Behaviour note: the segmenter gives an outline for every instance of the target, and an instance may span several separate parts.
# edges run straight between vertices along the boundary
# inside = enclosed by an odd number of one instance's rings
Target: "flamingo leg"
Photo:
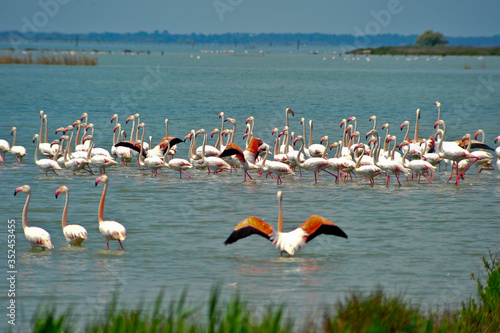
[[[423,176],[428,180],[431,185],[432,183],[432,181],[427,177],[425,173],[422,173]]]
[[[338,180],[338,176],[332,173],[327,170],[323,170],[336,178],[336,181],[335,182],[339,181]]]
[[[118,240],[119,243],[122,249],[123,250],[124,250],[123,246],[120,240]]]
[[[445,182],[447,183],[452,179],[454,170],[455,164],[452,165],[452,169],[449,179]],[[457,168],[457,173],[458,171],[458,166]]]
[[[191,177],[186,171],[182,170],[181,170],[189,179]]]
[[[247,174],[248,176],[252,181],[253,179],[247,171],[246,169],[245,172],[245,181],[246,179]]]
[[[109,242],[107,242],[107,248],[109,251]]]

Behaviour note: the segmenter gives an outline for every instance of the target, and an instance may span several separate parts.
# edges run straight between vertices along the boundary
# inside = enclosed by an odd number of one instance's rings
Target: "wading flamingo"
[[[254,216],[250,216],[239,223],[224,243],[226,245],[231,244],[241,239],[249,236],[253,234],[257,234],[270,240],[281,252],[281,254],[286,253],[291,256],[308,242],[312,240],[317,236],[324,234],[339,236],[347,239],[348,237],[341,228],[340,228],[331,221],[318,215],[313,215],[307,219],[304,223],[294,230],[289,232],[283,232],[282,191],[278,191],[277,194],[279,206],[278,226],[276,230],[261,219]]]
[[[123,251],[123,246],[121,242],[126,240],[126,230],[124,226],[119,223],[115,221],[104,221],[103,216],[105,200],[108,184],[108,178],[106,175],[102,175],[95,180],[95,187],[101,182],[105,185],[104,186],[99,206],[98,214],[99,230],[102,235],[106,241],[107,245],[107,249],[109,249],[109,241],[115,240],[118,241]]]
[[[35,151],[35,155],[34,160],[38,167],[48,175],[48,172],[51,171],[55,174],[57,175],[56,171],[54,170],[60,170],[62,169],[56,161],[50,159],[46,159],[38,160],[39,143],[39,139],[38,134],[35,134],[34,139],[33,137],[33,142],[37,141],[37,148]]]
[[[281,176],[289,174],[293,176],[294,172],[291,167],[287,164],[282,162],[274,161],[267,161],[269,153],[269,149],[265,149],[265,156],[262,161],[257,163],[258,166],[261,171],[270,175],[274,173],[277,177],[277,185],[282,184]]]
[[[62,218],[62,228],[64,236],[69,245],[74,246],[80,246],[81,244],[88,236],[87,232],[85,228],[79,225],[67,225],[67,217],[69,201],[69,189],[65,186],[61,186],[55,193],[56,200],[61,192],[66,194],[66,199],[63,211]]]
[[[22,225],[26,239],[28,240],[32,249],[39,247],[43,250],[46,248],[49,249],[55,248],[52,244],[50,234],[45,230],[41,228],[37,227],[28,227],[28,206],[30,201],[31,195],[31,189],[29,185],[25,185],[16,188],[14,195],[15,196],[20,192],[27,194],[26,201],[23,210],[22,221]]]
[[[17,133],[17,129],[16,127],[12,127],[11,131],[11,135],[13,135],[13,139],[12,146],[10,151],[12,155],[17,158],[18,162],[22,162],[23,157],[26,156],[26,151],[25,147],[17,145],[16,144]]]

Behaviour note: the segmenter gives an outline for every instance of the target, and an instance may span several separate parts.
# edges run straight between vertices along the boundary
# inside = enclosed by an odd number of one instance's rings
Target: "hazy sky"
[[[345,34],[366,33],[383,33],[418,34],[429,29],[437,30],[448,36],[488,36],[500,34],[500,0],[350,0],[200,0],[33,0],[0,0],[0,31],[9,30],[76,33],[101,32],[127,32],[167,30],[171,33],[202,33],[251,32],[255,33],[268,32],[282,33],[289,32]]]

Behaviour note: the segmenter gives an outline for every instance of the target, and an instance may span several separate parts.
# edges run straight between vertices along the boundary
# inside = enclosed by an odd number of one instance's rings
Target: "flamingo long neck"
[[[90,160],[91,156],[91,153],[94,146],[94,140],[93,136],[90,136],[89,142],[90,140],[87,156],[87,160]]]
[[[168,140],[168,119],[165,119],[165,136]]]
[[[44,115],[45,128],[45,132],[44,135],[45,135],[44,142],[47,143],[48,143],[48,122],[47,117],[48,116]]]
[[[217,132],[218,136],[217,135],[217,140],[215,146],[216,149],[219,149],[220,148],[221,138],[221,134],[218,130]]]
[[[485,134],[483,130],[478,130],[479,134],[483,135],[482,136],[482,141],[481,141],[484,145],[485,141]],[[15,134],[14,137],[14,141],[13,145],[15,145]]]
[[[301,164],[301,160],[300,158],[302,155],[304,149],[304,145],[305,143],[304,138],[300,138],[301,143],[301,147],[300,147],[298,152],[296,156],[297,162],[297,164],[301,167],[303,167],[304,163],[303,161]]]
[[[22,224],[23,230],[28,227],[28,208],[31,196],[31,192],[28,192],[24,207],[23,206]]]
[[[207,134],[205,133],[204,132],[204,136],[202,148],[202,158],[205,163],[206,158],[205,155],[205,148],[207,140]]]
[[[417,109],[416,113],[417,113],[416,117],[415,132],[414,142],[417,144],[418,144],[418,139],[419,123],[420,113],[420,109]]]
[[[329,138],[328,136],[324,136],[326,137],[326,146],[322,154],[321,158],[326,159],[327,152],[329,145]]]
[[[395,152],[397,144],[397,140],[395,136],[394,138],[394,141],[392,150],[391,154],[391,158],[393,162],[395,159]]]
[[[312,144],[313,136],[313,122],[311,119],[309,122],[310,127],[309,140],[308,146],[309,148]],[[304,139],[306,138],[304,135]]]
[[[39,134],[39,138],[42,138],[43,136],[44,120],[43,113],[41,116],[41,124]]]
[[[354,127],[353,132],[354,134],[357,130],[357,120],[355,117],[354,122]]]
[[[38,153],[40,145],[40,140],[38,136],[35,136],[35,138],[37,141],[37,147],[35,151],[34,160],[36,164],[38,161]]]
[[[144,144],[145,132],[146,126],[144,123],[142,126],[142,130],[141,143],[139,155],[139,162],[140,164],[143,160],[143,156],[142,156]],[[168,154],[169,149],[168,148],[165,154],[165,155],[169,155]],[[138,130],[139,132],[139,129]]]
[[[195,159],[196,157],[195,151],[196,141],[196,137],[194,129],[192,132],[191,130],[191,140],[190,153],[190,157],[191,159]]]
[[[437,148],[436,148],[438,152],[442,152],[442,143],[443,143],[446,132],[446,126],[444,122],[445,121],[441,121],[439,122],[442,126],[443,127],[441,131],[442,131],[440,138],[440,139],[437,144]]]
[[[363,156],[365,152],[365,149],[363,145],[361,148],[362,152],[363,153],[359,154],[358,159],[356,161],[355,169],[358,169],[360,166],[361,161]]]
[[[72,144],[74,135],[74,131],[73,129],[68,143],[66,148],[65,159],[65,163],[69,157],[71,153],[72,148]]]
[[[234,141],[236,130],[236,122],[234,121],[232,122],[233,126],[233,131],[231,139],[231,143],[234,143]]]
[[[131,141],[135,141],[136,132],[135,123],[136,125],[135,118],[134,116],[132,120],[133,121],[132,125],[131,136],[130,135]]]
[[[282,198],[280,195],[278,199],[279,207],[278,225],[278,232],[282,232],[283,230],[283,217],[282,202]]]
[[[108,183],[107,185],[107,181],[104,185],[102,194],[99,206],[98,215],[98,222],[101,223],[104,221],[103,216],[105,201],[107,189]]]
[[[140,123],[140,118],[137,114],[137,128],[135,141],[137,141],[135,142],[139,141],[139,129],[138,127]]]
[[[403,140],[403,141],[407,141],[408,140],[408,136],[410,131],[410,126],[409,121],[406,125],[407,128],[405,136]]]
[[[219,116],[222,120],[222,122],[220,131],[221,135],[224,131],[224,127],[225,121],[224,112],[221,112],[219,115]]]
[[[67,217],[69,201],[69,194],[70,193],[66,192],[65,206],[64,207],[62,217],[62,228],[64,229],[66,227],[67,223]]]
[[[13,139],[12,146],[13,148],[16,144],[17,133],[17,129],[15,131],[14,129],[13,135]],[[483,144],[484,142],[484,135],[483,137]]]
[[[408,143],[404,144],[406,145],[408,149],[407,148],[404,154],[402,159],[403,163],[404,166],[406,167],[409,163],[406,158],[407,158],[407,156],[410,150],[409,148],[409,144]]]
[[[262,162],[262,167],[264,170],[268,170],[268,169],[265,164],[266,164],[269,153],[269,151],[270,150],[266,149],[265,156]]]
[[[77,134],[75,140],[76,144],[75,142],[75,148],[77,144],[78,145],[80,138],[81,124],[77,124],[78,128],[77,130]]]
[[[374,122],[373,130],[376,130],[377,123],[377,119],[376,116],[373,116],[372,118]]]

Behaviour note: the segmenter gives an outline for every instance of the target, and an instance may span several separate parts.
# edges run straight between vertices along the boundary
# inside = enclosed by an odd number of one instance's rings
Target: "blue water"
[[[263,48],[264,56],[258,56],[260,49],[236,50],[239,55],[214,52],[222,48],[199,46],[137,55],[122,55],[117,47],[113,55],[99,55],[99,67],[0,65],[0,138],[11,141],[10,128],[18,127],[18,144],[26,146],[29,154],[21,165],[8,154],[5,165],[0,165],[2,226],[0,236],[3,253],[7,252],[7,220],[16,219],[16,289],[17,323],[26,329],[37,306],[51,300],[61,310],[72,304],[82,320],[102,311],[116,289],[126,305],[152,301],[163,288],[166,300],[177,298],[186,286],[191,304],[203,303],[214,285],[220,282],[224,298],[238,291],[258,310],[271,302],[286,305],[291,314],[333,304],[352,290],[368,291],[381,284],[389,294],[400,294],[425,308],[448,307],[457,308],[463,300],[476,294],[476,281],[470,280],[470,274],[481,272],[481,257],[499,246],[500,176],[498,169],[482,172],[477,180],[472,169],[458,186],[446,182],[450,169],[437,171],[433,183],[410,181],[398,187],[394,180],[387,189],[381,177],[372,188],[361,177],[336,185],[330,175],[321,173],[315,185],[313,175],[305,172],[303,180],[287,177],[279,187],[274,180],[257,176],[244,183],[242,173],[225,173],[215,176],[191,170],[191,179],[179,179],[176,172],[166,170],[156,178],[145,170],[137,170],[136,164],[108,169],[109,187],[104,218],[119,221],[128,229],[123,252],[115,242],[108,251],[98,230],[97,210],[103,186],[93,186],[97,175],[73,174],[67,171],[47,176],[35,166],[33,135],[39,131],[41,109],[48,115],[50,140],[55,140],[54,129],[72,123],[86,111],[95,127],[96,146],[110,149],[112,142],[111,114],[118,113],[125,130],[130,131],[130,124],[124,125],[127,116],[138,112],[155,142],[164,136],[164,118],[169,118],[169,134],[182,138],[192,129],[204,128],[208,131],[220,126],[219,111],[237,120],[236,143],[243,145],[244,120],[252,114],[256,120],[255,135],[272,145],[271,129],[284,127],[286,106],[296,111],[289,126],[297,135],[302,133],[300,117],[314,120],[314,142],[327,134],[331,142],[341,137],[340,120],[356,115],[362,136],[374,126],[367,118],[377,114],[378,128],[387,121],[400,142],[404,134],[398,128],[405,119],[410,120],[413,132],[416,108],[421,108],[420,137],[434,135],[433,123],[437,120],[436,99],[442,103],[442,117],[447,123],[447,139],[457,139],[480,128],[486,132],[486,143],[494,147],[493,137],[500,135],[500,59],[485,57],[375,57],[354,59],[323,50],[317,55],[308,55],[309,49]],[[347,240],[328,235],[316,238],[292,258],[281,257],[272,244],[256,235],[225,247],[223,242],[237,223],[253,214],[275,225],[278,216],[276,191],[284,192],[285,229],[290,231],[314,213],[333,220],[350,236]],[[32,189],[28,223],[49,230],[55,249],[51,251],[31,251],[21,231],[21,214],[26,196],[13,196],[14,188],[28,183]],[[60,226],[64,198],[54,199],[55,190],[63,184],[70,188],[69,222],[83,225],[90,233],[82,248],[67,248]],[[8,304],[6,278],[2,278],[2,304]],[[178,157],[187,158],[188,143],[179,145]],[[472,67],[464,71],[465,62]]]

